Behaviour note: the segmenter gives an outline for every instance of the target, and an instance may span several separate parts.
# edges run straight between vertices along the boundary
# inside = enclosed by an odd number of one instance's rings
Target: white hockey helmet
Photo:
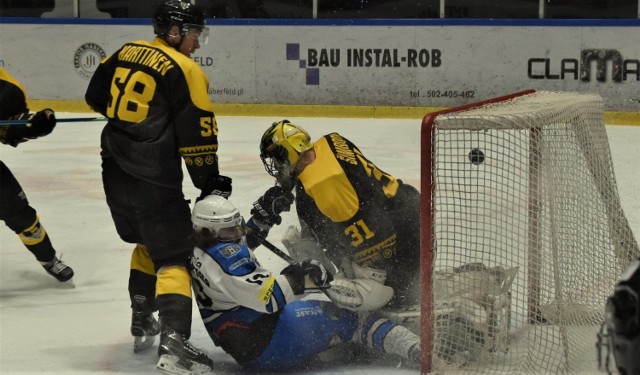
[[[206,229],[213,233],[219,241],[239,241],[245,235],[244,222],[243,218],[238,209],[229,201],[223,197],[216,195],[210,195],[195,203],[191,218],[193,227],[197,232]]]

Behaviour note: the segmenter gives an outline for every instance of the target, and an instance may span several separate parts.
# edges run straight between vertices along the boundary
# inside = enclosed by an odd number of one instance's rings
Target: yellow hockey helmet
[[[312,148],[311,138],[307,132],[301,127],[292,123],[286,119],[278,122],[274,122],[265,132],[262,137],[260,145],[260,156],[267,172],[277,178],[279,174],[285,172],[290,175],[297,163],[301,153]]]

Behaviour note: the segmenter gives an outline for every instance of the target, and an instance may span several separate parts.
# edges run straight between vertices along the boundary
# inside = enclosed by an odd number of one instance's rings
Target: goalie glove
[[[266,193],[253,203],[253,207],[250,212],[254,220],[269,227],[274,225],[278,225],[282,222],[281,213],[289,210],[295,199],[291,191],[287,190],[280,186],[273,186],[265,192]]]
[[[311,290],[323,289],[327,289],[331,287],[330,283],[333,281],[333,275],[319,262],[315,260],[306,260],[301,262],[292,264],[284,268],[281,273],[282,275],[286,276],[295,295],[299,295]]]

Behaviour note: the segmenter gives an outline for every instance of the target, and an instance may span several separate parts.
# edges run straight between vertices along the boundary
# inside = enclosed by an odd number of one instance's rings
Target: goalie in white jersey
[[[330,287],[333,276],[317,261],[309,260],[289,265],[278,274],[261,266],[251,250],[258,244],[247,244],[244,221],[240,213],[231,202],[219,196],[211,195],[196,203],[192,213],[195,247],[191,262],[193,286],[200,313],[207,331],[215,344],[229,354],[242,366],[260,370],[277,370],[300,367],[319,354],[340,343],[356,342],[378,353],[388,353],[402,357],[411,365],[419,365],[420,350],[419,337],[403,326],[396,324],[374,312],[356,312],[342,308],[333,302],[317,300],[300,300],[304,297]]]

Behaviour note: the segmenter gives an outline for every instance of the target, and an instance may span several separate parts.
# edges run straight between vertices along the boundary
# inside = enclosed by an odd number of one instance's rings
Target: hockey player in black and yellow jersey
[[[103,60],[92,77],[85,96],[87,103],[96,111],[109,118],[101,136],[103,180],[107,201],[118,233],[124,241],[136,244],[132,255],[129,289],[133,312],[131,330],[134,337],[134,351],[144,350],[153,343],[153,336],[160,334],[158,367],[166,371],[182,374],[208,372],[213,364],[205,353],[193,347],[188,340],[191,329],[192,305],[191,281],[187,266],[193,248],[188,238],[192,230],[189,205],[182,191],[182,158],[195,187],[201,190],[203,197],[213,193],[227,197],[231,194],[231,179],[218,173],[218,127],[208,95],[208,80],[203,71],[190,57],[208,35],[202,10],[188,2],[170,0],[162,3],[154,11],[152,20],[156,37],[152,42],[136,41],[125,44],[112,55]],[[159,315],[159,327],[152,314],[156,307]]]
[[[281,223],[280,214],[291,203],[290,190],[294,188],[296,209],[304,233],[307,228],[332,262],[343,267],[347,275],[355,273],[361,277],[373,279],[393,289],[393,297],[383,289],[378,292],[370,293],[370,284],[356,287],[363,295],[352,308],[378,308],[381,300],[387,299],[389,307],[415,306],[419,299],[420,230],[419,191],[380,169],[364,155],[362,151],[346,138],[336,133],[326,135],[312,143],[309,134],[301,127],[284,120],[275,123],[263,134],[260,147],[261,157],[267,172],[276,178],[278,185],[270,189],[255,203],[249,224],[266,232],[272,225]],[[331,299],[338,302],[342,296],[334,295],[339,289],[332,286],[328,293]]]
[[[74,275],[73,270],[58,258],[47,232],[41,223],[36,211],[29,203],[23,190],[15,177],[6,165],[0,160],[0,217],[10,229],[14,231],[26,247],[44,267],[47,272],[61,282],[69,281]],[[4,69],[0,67],[0,120],[25,120],[26,124],[0,125],[0,142],[15,147],[24,142],[51,134],[56,124],[54,111],[50,109],[45,109],[30,115],[27,104],[27,96],[24,87]]]

